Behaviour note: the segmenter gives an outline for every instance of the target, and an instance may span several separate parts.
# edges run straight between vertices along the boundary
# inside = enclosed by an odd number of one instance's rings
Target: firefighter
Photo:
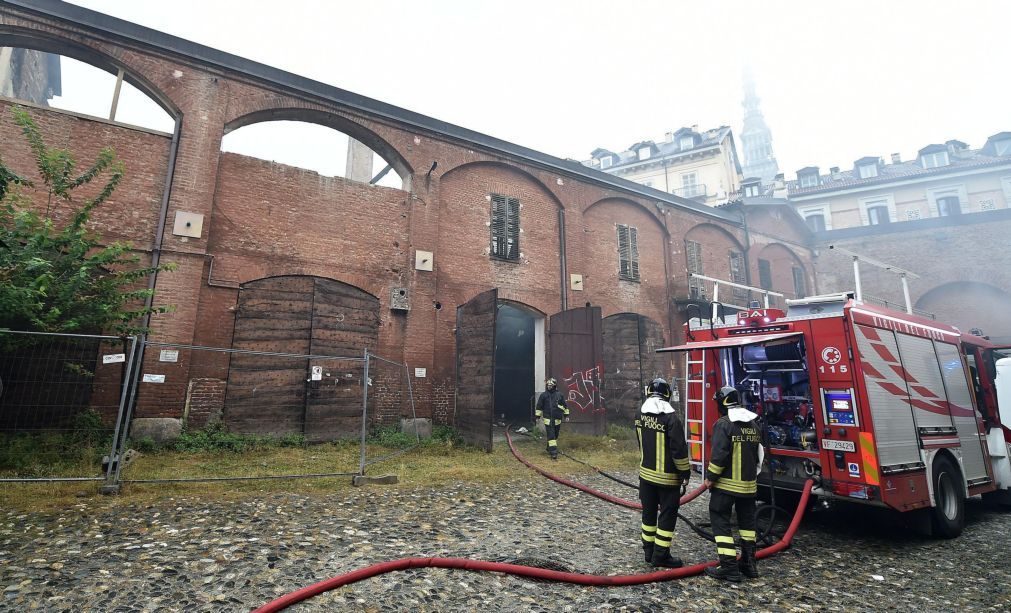
[[[739,393],[734,387],[724,386],[714,396],[721,416],[713,428],[710,462],[706,470],[704,485],[710,492],[709,512],[719,560],[719,566],[705,569],[706,574],[717,579],[740,582],[743,577],[758,578],[756,556],[756,514],[757,474],[760,468],[762,451],[760,430],[755,420],[759,416],[740,405]],[[740,563],[738,561],[731,526],[731,512],[736,507],[742,551]]]
[[[547,441],[547,451],[553,461],[558,459],[558,438],[562,421],[568,422],[570,411],[566,404],[564,396],[557,388],[557,383],[554,378],[550,378],[545,381],[546,390],[540,394],[535,409],[535,419],[542,419],[545,428]]]
[[[642,504],[641,527],[641,537],[646,563],[659,567],[677,568],[683,566],[682,560],[671,556],[670,552],[681,496],[686,491],[690,476],[690,466],[682,423],[669,402],[671,395],[671,388],[663,378],[656,378],[646,389],[648,396],[642,405],[635,425],[640,451],[639,482],[639,497]]]

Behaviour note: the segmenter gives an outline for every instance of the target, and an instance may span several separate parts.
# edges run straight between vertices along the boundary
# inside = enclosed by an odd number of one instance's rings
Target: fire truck
[[[739,389],[742,403],[759,415],[769,453],[760,477],[760,487],[800,491],[808,478],[815,479],[815,496],[877,506],[929,517],[933,534],[952,539],[963,531],[965,498],[982,495],[1011,503],[1011,353],[977,334],[968,334],[924,316],[865,303],[849,292],[786,301],[787,310],[754,306],[728,316],[691,319],[685,327],[687,343],[658,351],[685,353],[684,403],[686,436],[694,469],[704,472],[712,429],[719,416],[713,394],[725,384]]]

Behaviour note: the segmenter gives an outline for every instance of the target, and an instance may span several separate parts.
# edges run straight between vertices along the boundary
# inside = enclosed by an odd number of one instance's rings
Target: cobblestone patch
[[[530,558],[562,565],[580,572],[607,575],[650,572],[640,558],[638,514],[549,481],[519,479],[496,485],[465,483],[434,489],[368,487],[329,496],[271,494],[236,502],[209,502],[194,498],[171,497],[152,505],[111,507],[106,499],[88,500],[60,512],[41,514],[0,511],[0,611],[246,611],[303,586],[375,563],[401,557],[442,556],[500,560]],[[905,528],[898,516],[847,505],[810,512],[789,550],[760,564],[761,578],[735,586],[719,584],[706,577],[624,588],[597,588],[539,582],[498,574],[428,569],[392,573],[347,586],[293,607],[294,611],[635,611],[740,609],[757,610],[1008,610],[1011,606],[1011,576],[1006,571],[1011,515],[968,501],[968,527],[961,538],[950,541],[926,539]],[[714,547],[678,523],[674,551],[689,563],[715,558]],[[600,476],[582,476],[578,479],[613,494],[634,499],[637,492]],[[705,520],[707,499],[704,495],[681,510],[688,518]],[[531,459],[547,464],[532,448]]]

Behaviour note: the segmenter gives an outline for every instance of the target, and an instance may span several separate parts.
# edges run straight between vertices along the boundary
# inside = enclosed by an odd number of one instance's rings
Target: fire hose
[[[769,545],[773,544],[772,535],[777,513],[786,518],[790,515],[788,511],[778,506],[773,503],[761,506],[756,513],[756,522],[762,515],[769,515],[768,521],[757,535],[757,542]],[[638,486],[564,452],[560,451],[560,455],[590,468],[602,476],[638,491]],[[599,492],[587,489],[562,479],[561,483],[572,486],[607,500],[628,508],[641,509],[641,505],[624,499],[614,499],[605,495],[598,496]],[[678,511],[677,516],[694,532],[701,537],[711,542],[716,542],[713,534],[698,526]],[[704,487],[700,486],[682,498],[679,504],[683,505],[692,500],[704,491]],[[521,461],[534,470],[546,476],[549,476],[531,464]],[[506,433],[507,439],[512,449],[512,442],[508,429]],[[526,436],[532,435],[517,431],[517,432]]]
[[[438,568],[488,572],[498,572],[520,577],[592,586],[628,586],[665,581],[698,575],[706,568],[718,564],[715,560],[675,569],[628,575],[596,575],[559,571],[515,564],[458,558],[431,557],[427,558],[405,558],[379,563],[354,571],[336,576],[287,594],[257,609],[252,613],[273,613],[325,592],[385,573],[416,568]],[[789,546],[804,514],[815,481],[809,479],[805,484],[797,509],[788,528],[779,542],[758,551],[756,557],[761,560],[777,553]],[[507,439],[513,454],[519,461],[539,473],[559,483],[570,486],[608,501],[629,508],[642,508],[637,503],[595,491],[588,487],[551,474],[527,462],[516,450],[507,434]],[[680,503],[685,504],[698,496],[705,488],[701,487],[683,496]]]

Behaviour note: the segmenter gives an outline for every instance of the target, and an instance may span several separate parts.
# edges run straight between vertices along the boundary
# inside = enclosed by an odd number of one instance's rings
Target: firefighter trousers
[[[710,491],[709,509],[712,528],[717,547],[717,552],[721,561],[728,560],[736,560],[736,550],[732,533],[731,514],[736,507],[739,533],[741,537],[742,548],[749,547],[754,548],[756,541],[756,500],[754,496],[734,496],[713,487]]]
[[[562,420],[560,419],[554,419],[544,418],[543,421],[545,427],[547,442],[547,450],[552,457],[558,456],[557,446]]]
[[[675,528],[680,501],[680,486],[662,486],[640,478],[639,483],[639,497],[642,504],[641,525],[641,538],[644,546],[652,545],[657,548],[666,549],[670,548]]]

